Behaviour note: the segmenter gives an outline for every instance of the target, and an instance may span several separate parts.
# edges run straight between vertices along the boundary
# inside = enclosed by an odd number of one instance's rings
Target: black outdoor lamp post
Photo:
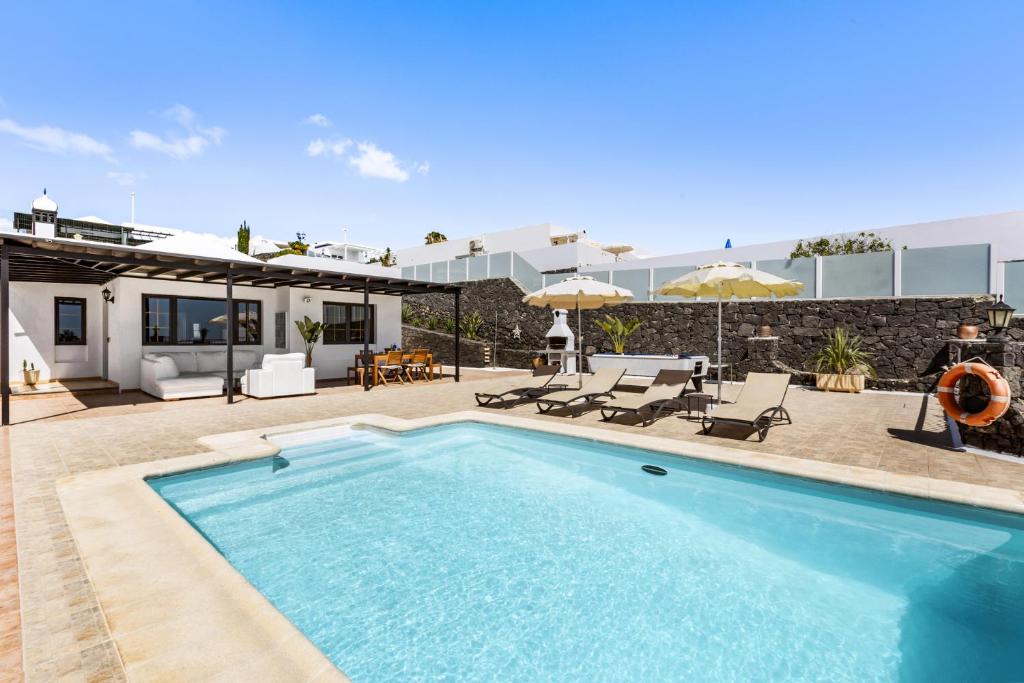
[[[996,338],[1001,338],[1005,336],[1005,331],[1010,325],[1015,309],[1004,302],[1001,294],[998,301],[986,309],[987,319],[992,332],[992,336]]]

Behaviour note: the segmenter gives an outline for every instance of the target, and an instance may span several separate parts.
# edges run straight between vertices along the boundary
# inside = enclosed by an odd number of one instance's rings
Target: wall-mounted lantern
[[[115,298],[113,294],[110,289],[105,287],[101,292],[102,297],[105,302],[112,304],[115,302]]]
[[[1010,325],[1015,309],[1004,302],[1001,294],[998,301],[986,309],[987,319],[992,331],[992,336],[999,338],[1005,337],[1005,331]]]

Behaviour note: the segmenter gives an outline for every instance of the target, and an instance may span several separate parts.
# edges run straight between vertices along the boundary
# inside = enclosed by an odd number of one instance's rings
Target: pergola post
[[[369,280],[364,280],[363,297],[364,335],[363,336],[363,385],[364,391],[369,391],[372,385],[370,373],[376,371],[375,364],[369,353],[370,324],[369,305]]]
[[[5,242],[0,244],[0,335],[2,339],[0,346],[0,384],[0,402],[3,406],[0,410],[0,422],[4,426],[10,425],[10,337],[9,306],[10,302],[9,291],[10,274],[9,251],[8,244]]]
[[[457,289],[454,293],[454,315],[455,319],[454,342],[454,379],[457,384],[460,380],[460,361],[461,329],[460,300],[461,289]]]
[[[233,348],[233,339],[235,332],[235,315],[233,299],[233,290],[232,273],[229,264],[226,269],[226,275],[225,279],[226,289],[226,300],[225,298],[227,327],[226,340],[226,362],[227,384],[226,399],[228,404],[232,404],[234,400]]]

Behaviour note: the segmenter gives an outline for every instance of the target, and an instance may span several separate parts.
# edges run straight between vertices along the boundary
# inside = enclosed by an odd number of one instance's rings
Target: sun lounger
[[[612,368],[602,368],[583,380],[581,388],[553,392],[537,400],[538,413],[546,413],[556,408],[567,408],[570,412],[570,416],[574,417],[587,408],[599,405],[602,398],[614,398],[612,391],[624,374],[624,369]]]
[[[790,374],[762,373],[750,372],[748,375],[739,395],[734,403],[720,405],[702,418],[703,433],[709,434],[714,426],[720,423],[742,425],[756,430],[760,442],[765,439],[770,428],[776,424],[793,424],[789,414],[782,405],[788,389],[790,378]]]
[[[665,414],[680,410],[683,406],[681,399],[693,374],[693,370],[671,370],[661,369],[651,384],[643,393],[626,395],[620,394],[619,398],[613,403],[601,406],[602,420],[609,421],[620,413],[632,414],[641,417],[643,427],[647,426]]]
[[[499,403],[505,408],[510,408],[527,401],[533,400],[553,391],[566,388],[567,376],[558,376],[559,365],[542,365],[535,368],[533,376],[526,380],[519,382],[517,386],[498,393],[489,393],[479,392],[475,394],[478,405],[483,406]]]

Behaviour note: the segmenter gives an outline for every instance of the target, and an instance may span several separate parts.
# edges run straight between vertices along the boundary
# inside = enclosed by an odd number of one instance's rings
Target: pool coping
[[[59,480],[56,487],[71,531],[129,680],[236,680],[246,678],[282,681],[348,681],[346,676],[145,482],[148,478],[273,456],[281,450],[268,437],[341,427],[370,427],[400,432],[460,422],[501,425],[631,447],[850,486],[1024,514],[1024,496],[1013,490],[883,471],[635,433],[615,432],[589,426],[470,411],[412,419],[367,414],[206,436],[198,440],[209,452],[77,474]]]

